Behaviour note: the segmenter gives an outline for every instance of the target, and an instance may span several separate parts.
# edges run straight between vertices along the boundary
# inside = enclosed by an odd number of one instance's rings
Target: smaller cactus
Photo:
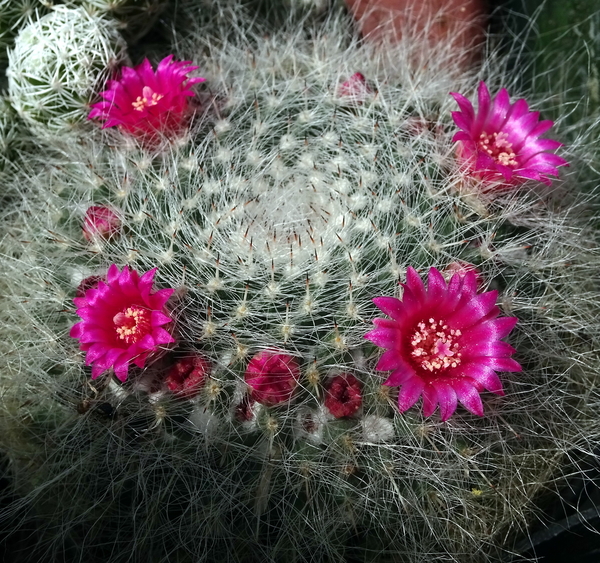
[[[91,16],[83,8],[73,9],[59,6],[51,13],[29,24],[17,36],[14,47],[9,53],[9,67],[7,71],[10,97],[14,107],[35,134],[41,138],[70,131],[85,119],[96,93],[118,63],[126,59],[126,46],[114,23],[102,18]]]

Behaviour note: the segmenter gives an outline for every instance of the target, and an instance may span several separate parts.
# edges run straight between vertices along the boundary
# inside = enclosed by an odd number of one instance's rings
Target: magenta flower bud
[[[558,167],[569,165],[564,159],[556,154],[547,152],[557,150],[563,144],[555,140],[539,138],[554,125],[552,120],[539,121],[539,112],[530,112],[527,102],[521,98],[511,105],[508,91],[503,87],[493,100],[485,83],[481,81],[478,91],[478,109],[476,113],[471,102],[459,93],[450,93],[459,105],[460,111],[451,112],[454,121],[461,130],[454,135],[453,141],[459,141],[458,156],[475,176],[485,181],[519,184],[531,179],[551,184],[550,176],[558,176]]]
[[[170,288],[152,292],[153,279],[158,269],[152,269],[141,276],[135,271],[125,266],[122,271],[114,264],[108,269],[106,280],[102,280],[85,291],[84,296],[75,298],[76,312],[83,320],[71,327],[70,336],[79,340],[81,350],[86,352],[86,365],[92,365],[93,380],[111,368],[121,381],[126,381],[130,362],[143,369],[149,356],[157,357],[162,347],[175,341],[171,333],[173,320],[164,306],[174,290]]]
[[[165,382],[169,390],[181,398],[191,398],[197,395],[205,383],[211,369],[210,363],[202,356],[196,355],[177,359],[168,372]]]
[[[79,284],[76,290],[76,297],[83,297],[88,289],[97,288],[99,282],[104,280],[104,278],[100,276],[94,275],[83,279]]]
[[[349,373],[343,373],[332,378],[328,383],[325,390],[325,405],[332,415],[336,418],[348,417],[356,413],[362,404],[362,386],[355,376]]]
[[[190,100],[195,94],[191,88],[195,84],[206,81],[201,77],[190,77],[189,74],[198,68],[189,61],[174,62],[172,54],[160,61],[155,72],[147,58],[135,68],[123,67],[119,78],[107,82],[108,89],[100,93],[103,101],[93,104],[88,119],[97,118],[104,122],[102,128],[116,127],[129,134],[139,137],[153,137],[157,134],[178,134],[186,124],[191,114]]]
[[[86,211],[83,223],[83,236],[88,241],[92,241],[95,236],[99,236],[103,238],[108,238],[119,231],[121,227],[121,221],[119,217],[114,211],[107,207],[101,206],[91,206]]]
[[[472,272],[476,278],[478,289],[482,287],[484,281],[480,271],[474,264],[459,260],[450,263],[441,272],[447,282],[456,274],[464,277],[467,273]]]
[[[349,101],[359,104],[363,103],[373,92],[362,73],[357,72],[338,87],[337,95],[341,98],[345,98]]]
[[[240,422],[248,422],[252,420],[255,415],[253,411],[253,406],[255,403],[255,401],[247,396],[245,396],[240,403],[236,405],[234,411],[234,418]]]
[[[427,290],[415,268],[409,267],[402,298],[380,297],[373,300],[377,307],[391,318],[374,319],[375,328],[364,337],[385,350],[375,369],[392,372],[383,385],[401,387],[398,398],[399,411],[403,412],[413,406],[422,395],[424,416],[431,416],[439,404],[442,422],[446,420],[455,412],[458,400],[473,414],[483,417],[483,406],[479,393],[484,389],[503,396],[502,384],[496,372],[518,372],[522,370],[520,364],[511,358],[515,348],[500,340],[508,335],[517,322],[515,317],[498,318],[500,311],[496,305],[497,291],[477,293],[477,277],[473,271],[454,274],[448,283],[436,268],[429,269]]]
[[[268,407],[289,401],[295,392],[300,375],[299,366],[293,357],[281,351],[275,350],[264,350],[255,355],[248,364],[244,377],[246,383],[250,389],[251,397],[256,401]]]

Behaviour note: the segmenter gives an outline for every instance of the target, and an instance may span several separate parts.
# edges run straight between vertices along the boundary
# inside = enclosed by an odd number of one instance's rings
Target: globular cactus
[[[70,131],[86,119],[90,104],[96,95],[98,89],[127,56],[125,43],[117,30],[115,22],[89,15],[83,8],[71,9],[59,5],[50,13],[30,23],[20,31],[9,54],[9,66],[7,70],[10,100],[19,115],[35,134],[48,137]]]
[[[179,59],[192,60],[204,77],[187,133],[163,131],[153,142],[125,131],[64,140],[60,152],[47,148],[12,175],[22,201],[4,211],[2,302],[3,341],[1,444],[10,457],[16,490],[29,510],[40,532],[35,554],[117,561],[486,561],[500,556],[502,539],[527,522],[533,499],[559,475],[561,465],[598,441],[598,302],[596,241],[576,184],[587,180],[578,170],[577,147],[565,150],[572,167],[550,189],[535,180],[499,186],[467,169],[453,142],[452,91],[473,98],[480,75],[458,73],[452,53],[431,50],[427,67],[411,66],[421,46],[409,39],[380,51],[353,41],[347,17],[337,12],[308,31],[292,25],[270,32],[247,20],[241,3],[231,2],[220,12],[198,19],[188,41],[180,43]],[[380,314],[371,299],[403,295],[400,282],[433,268],[485,290],[497,289],[502,316],[519,318],[510,340],[523,373],[501,373],[505,398],[482,392],[485,417],[459,407],[453,417],[425,417],[418,406],[399,413],[396,386],[381,386],[389,373],[375,368],[381,352],[364,338]],[[139,345],[134,356],[115,355],[112,364],[98,345],[107,334],[90,335],[87,321],[99,318],[91,302],[105,303],[133,295],[136,303],[111,317],[121,340]],[[516,91],[496,59],[484,70],[487,84]],[[156,340],[136,341],[136,331],[144,328]],[[134,104],[152,106],[151,93]]]

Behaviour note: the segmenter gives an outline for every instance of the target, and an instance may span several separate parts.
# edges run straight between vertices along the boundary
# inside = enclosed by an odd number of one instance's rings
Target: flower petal
[[[437,393],[436,388],[433,384],[426,384],[423,390],[423,415],[426,417],[430,417],[435,411],[438,405],[438,397]]]
[[[399,393],[398,400],[398,405],[400,412],[404,412],[414,405],[421,395],[424,387],[424,381],[419,377],[413,377],[403,384]]]
[[[483,406],[479,392],[472,382],[465,378],[466,379],[458,379],[453,381],[452,384],[458,399],[465,408],[472,413],[478,416],[484,416]]]
[[[457,405],[457,395],[453,387],[448,383],[444,381],[432,383],[433,388],[435,386],[439,406],[440,408],[440,416],[443,423],[455,412]]]

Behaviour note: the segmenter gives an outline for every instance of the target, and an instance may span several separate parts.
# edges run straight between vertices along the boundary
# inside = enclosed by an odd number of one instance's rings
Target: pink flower
[[[548,176],[558,176],[558,166],[569,166],[564,159],[557,155],[545,151],[553,151],[563,145],[559,141],[539,138],[554,125],[552,120],[539,121],[539,112],[530,112],[526,101],[522,98],[511,104],[507,89],[502,88],[492,101],[486,83],[481,82],[478,91],[478,109],[476,114],[471,102],[459,93],[451,93],[458,104],[461,111],[452,112],[453,120],[461,130],[454,135],[453,140],[461,142],[458,151],[459,158],[466,162],[476,176],[487,181],[504,181],[511,184],[523,183],[528,179],[538,180],[550,186],[551,182]]]
[[[165,380],[168,389],[180,397],[189,398],[193,397],[198,394],[210,372],[210,363],[203,357],[199,355],[194,355],[177,359],[174,364],[170,369]]]
[[[252,420],[255,415],[253,410],[254,400],[246,396],[239,404],[235,406],[234,413],[234,418],[240,422],[248,422]]]
[[[365,101],[372,92],[371,88],[366,81],[365,77],[361,72],[357,72],[340,85],[337,93],[338,97],[347,99],[350,101],[360,104]]]
[[[326,388],[325,405],[332,415],[336,418],[348,417],[356,413],[362,404],[362,385],[351,373],[344,373],[334,377],[329,383]]]
[[[256,401],[267,406],[273,406],[290,400],[296,388],[300,375],[299,366],[293,357],[281,351],[275,350],[265,350],[256,354],[249,362],[244,377],[246,383],[250,389],[251,397]]]
[[[517,322],[515,317],[498,318],[500,311],[496,305],[497,291],[478,293],[476,275],[473,271],[454,275],[448,283],[436,268],[429,269],[427,290],[417,271],[409,266],[402,299],[380,297],[373,300],[377,307],[392,319],[374,319],[375,328],[364,337],[386,350],[377,364],[377,370],[393,371],[383,385],[402,386],[398,399],[399,408],[402,413],[415,404],[422,394],[424,416],[431,416],[439,403],[442,422],[446,420],[454,413],[459,400],[471,413],[483,416],[483,407],[479,393],[484,389],[503,396],[502,386],[496,371],[522,371],[520,364],[510,357],[515,351],[510,345],[500,339],[508,335]]]
[[[91,206],[86,211],[83,224],[83,236],[88,241],[92,241],[95,236],[107,238],[119,231],[121,226],[121,221],[118,215],[112,209],[102,206]]]
[[[144,367],[147,358],[152,354],[156,354],[160,346],[174,342],[172,335],[162,327],[173,322],[164,306],[175,289],[163,289],[152,293],[153,279],[157,269],[153,269],[141,275],[125,266],[121,272],[114,263],[107,271],[106,281],[99,281],[96,286],[86,290],[84,296],[75,298],[76,312],[83,320],[72,327],[69,335],[80,340],[80,350],[87,352],[86,365],[92,365],[92,378],[94,379],[112,367],[116,375],[122,382],[127,379],[129,364],[132,362],[140,368]]]
[[[170,132],[177,133],[183,128],[190,114],[189,98],[195,95],[189,87],[206,80],[201,77],[189,77],[189,73],[197,69],[190,61],[174,62],[172,54],[160,61],[155,72],[147,58],[135,68],[122,67],[120,79],[107,81],[108,89],[99,94],[104,100],[93,105],[88,119],[98,118],[104,122],[103,128],[118,126],[123,131],[138,136],[154,135],[158,132],[166,133]]]

